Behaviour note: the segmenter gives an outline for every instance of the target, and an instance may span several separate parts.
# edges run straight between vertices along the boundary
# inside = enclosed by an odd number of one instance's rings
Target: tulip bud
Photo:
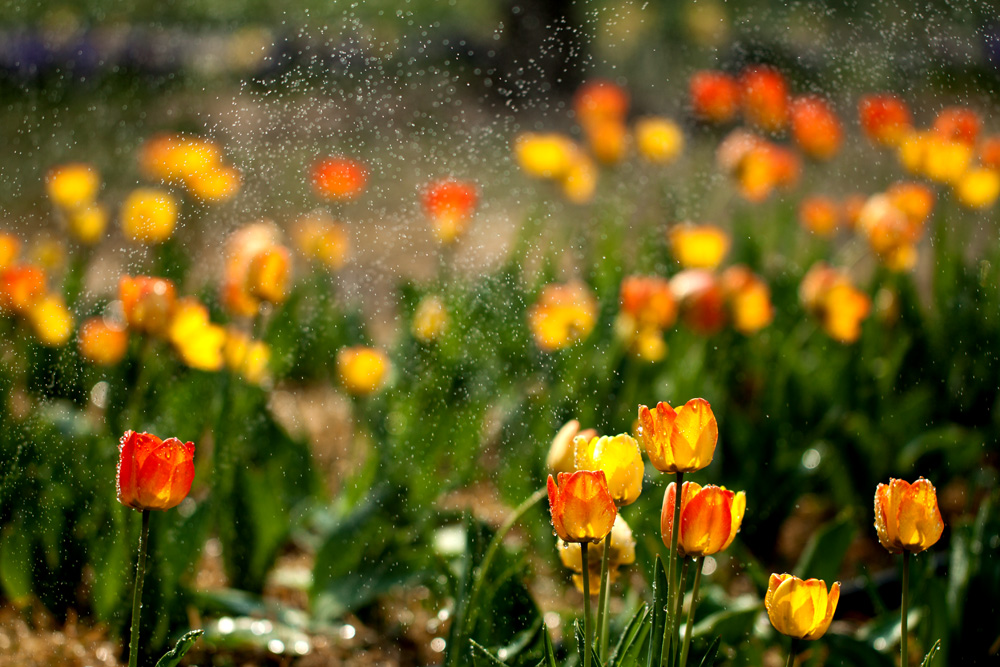
[[[795,638],[813,640],[820,638],[830,626],[839,598],[840,586],[839,582],[835,582],[828,591],[824,581],[815,579],[802,580],[789,574],[771,574],[765,600],[765,607],[773,627],[781,633]]]
[[[193,459],[195,448],[192,442],[183,443],[174,437],[163,440],[153,434],[128,431],[122,436],[120,443],[120,455],[117,474],[117,492],[119,503],[138,510],[166,510],[179,504],[189,493],[194,477]]]

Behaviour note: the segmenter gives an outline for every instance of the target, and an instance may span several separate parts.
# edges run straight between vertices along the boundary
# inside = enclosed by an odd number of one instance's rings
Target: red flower
[[[350,200],[356,198],[365,188],[368,177],[368,171],[362,163],[345,157],[329,157],[318,162],[312,169],[312,183],[314,191],[321,197],[328,200]]]
[[[117,492],[119,503],[140,510],[164,510],[177,506],[189,493],[194,476],[193,458],[195,448],[192,442],[183,443],[176,438],[161,439],[153,434],[127,431],[120,440],[120,456],[117,475]]]
[[[707,70],[694,73],[689,82],[689,92],[692,110],[699,119],[714,123],[725,123],[734,119],[739,110],[739,88],[734,78],[724,72]]]
[[[774,68],[763,66],[746,68],[740,76],[741,101],[745,118],[753,125],[767,132],[779,132],[787,125],[789,114],[789,102],[787,86],[784,76]]]

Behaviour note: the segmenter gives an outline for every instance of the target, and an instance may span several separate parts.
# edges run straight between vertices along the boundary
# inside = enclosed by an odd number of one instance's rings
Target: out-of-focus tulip
[[[698,557],[715,554],[727,548],[740,530],[746,504],[744,491],[738,493],[713,485],[702,486],[694,482],[684,482],[682,486],[680,517],[680,531],[678,535],[678,553],[683,556]],[[676,497],[676,483],[672,482],[667,486],[661,512],[661,533],[664,544],[669,548],[671,544]]]
[[[685,268],[714,269],[720,264],[728,251],[731,243],[729,234],[717,226],[708,224],[698,225],[682,224],[671,227],[668,231],[668,238],[674,258]]]
[[[429,344],[441,338],[446,332],[449,326],[450,318],[446,305],[440,297],[432,295],[422,298],[414,312],[411,330],[415,338],[425,344]]]
[[[20,252],[21,244],[20,240],[16,237],[8,233],[0,232],[0,271],[1,271],[12,265]]]
[[[858,104],[859,118],[862,130],[871,141],[883,146],[897,146],[902,139],[912,130],[912,121],[909,107],[900,99],[892,94],[882,93],[863,95]]]
[[[953,184],[959,180],[969,167],[974,157],[974,150],[972,146],[958,141],[948,140],[936,136],[928,139],[925,148],[923,169],[919,172],[930,179],[940,183]]]
[[[368,179],[368,171],[364,165],[358,161],[343,156],[335,156],[320,160],[313,166],[311,176],[314,192],[323,199],[334,201],[343,201],[356,199],[364,190]]]
[[[563,284],[551,284],[546,286],[528,312],[528,323],[536,344],[541,350],[548,352],[564,349],[589,336],[597,321],[598,305],[595,296],[583,282],[574,281]]]
[[[769,325],[773,321],[774,311],[768,285],[747,267],[742,264],[726,268],[721,277],[722,288],[728,300],[734,328],[744,335],[750,335]]]
[[[701,120],[713,123],[726,123],[732,121],[739,111],[740,99],[740,89],[735,79],[724,72],[708,70],[704,70],[694,73],[689,82],[689,93],[692,110],[695,116]]]
[[[817,96],[803,96],[795,99],[791,106],[791,126],[792,134],[796,142],[806,155],[818,160],[827,160],[833,157],[840,149],[843,139],[843,129],[839,119],[824,99]]]
[[[431,222],[436,239],[443,244],[451,244],[465,231],[469,220],[475,210],[479,198],[478,189],[474,183],[449,178],[431,182],[422,193],[422,203],[424,211]]]
[[[27,319],[39,341],[44,345],[50,347],[58,347],[64,345],[71,337],[73,330],[73,316],[66,306],[61,296],[49,294],[31,304],[25,313]]]
[[[80,242],[87,245],[92,245],[101,239],[107,227],[109,219],[109,213],[106,207],[101,204],[93,204],[66,213],[67,226],[71,234]]]
[[[590,80],[581,85],[574,95],[573,104],[576,117],[581,126],[611,122],[622,123],[628,111],[629,105],[629,96],[626,90],[613,81],[598,78]]]
[[[979,160],[982,167],[995,170],[1000,170],[1000,135],[991,135],[983,138],[979,150]]]
[[[920,553],[935,544],[943,533],[944,524],[940,513],[935,489],[931,482],[921,477],[911,484],[901,479],[891,479],[889,484],[879,484],[876,490],[874,504],[875,526],[880,543],[891,553]]]
[[[741,195],[750,202],[763,201],[779,187],[789,189],[798,182],[802,170],[801,161],[796,153],[787,147],[762,140],[750,146],[738,164],[734,172]]]
[[[592,543],[602,541],[612,529],[618,511],[609,492],[604,472],[582,470],[571,473],[558,473],[558,482],[549,474],[547,485],[552,522],[556,534],[565,542]]]
[[[252,263],[260,255],[280,246],[280,233],[275,225],[266,221],[260,221],[243,227],[233,232],[226,241],[224,271],[221,288],[222,304],[233,314],[244,317],[251,317],[260,310],[260,298],[250,291],[255,286],[250,276]],[[276,280],[282,274],[280,258],[271,259],[266,254],[257,260],[259,264],[254,280]],[[276,283],[268,287],[262,285],[258,286],[262,292],[279,287],[284,288]]]
[[[584,134],[591,152],[600,163],[611,165],[620,162],[625,156],[629,143],[629,136],[628,129],[623,121],[615,120],[605,120],[598,122],[592,122],[583,126]]]
[[[0,311],[9,312],[25,313],[31,306],[39,301],[46,295],[46,275],[44,269],[31,264],[14,264],[0,270]]]
[[[1000,195],[1000,175],[995,169],[979,168],[972,168],[961,176],[955,186],[955,193],[959,203],[968,208],[986,208],[992,206]]]
[[[244,333],[231,327],[226,329],[226,337],[223,351],[226,367],[232,371],[239,373],[247,382],[257,385],[263,384],[269,379],[270,349],[264,341],[252,340]]]
[[[80,327],[78,334],[78,347],[81,358],[91,363],[104,366],[113,366],[123,359],[127,351],[128,343],[128,333],[125,328],[110,321],[103,317],[92,317],[84,322]]]
[[[289,252],[285,247],[278,245],[273,245],[256,253],[251,259],[247,267],[246,280],[246,290],[253,297],[269,303],[282,303],[287,299],[291,274],[291,257]]]
[[[949,141],[956,141],[970,146],[975,146],[982,124],[981,120],[978,114],[969,108],[957,106],[943,108],[935,119],[933,126],[934,132]]]
[[[530,177],[548,179],[562,179],[570,170],[574,162],[578,160],[581,153],[580,149],[569,137],[556,133],[526,133],[518,136],[514,143],[514,154],[519,165]]]
[[[573,161],[566,172],[558,181],[564,196],[571,202],[575,204],[585,204],[591,201],[596,190],[598,178],[598,169],[596,164],[587,156],[581,153]]]
[[[69,163],[54,167],[47,173],[45,182],[47,194],[54,205],[65,211],[74,211],[92,205],[96,200],[97,194],[101,186],[100,178],[96,169],[93,165],[84,163]]]
[[[550,473],[576,472],[576,456],[575,441],[577,437],[582,438],[589,442],[593,438],[597,437],[597,432],[593,429],[581,430],[581,424],[576,420],[571,420],[562,426],[553,439],[546,460],[546,467]]]
[[[768,66],[751,66],[742,71],[739,78],[740,100],[745,119],[753,125],[767,132],[774,133],[782,131],[788,123],[789,111],[789,102],[787,84],[783,75],[777,70]]]
[[[677,321],[678,305],[667,279],[656,276],[627,276],[621,284],[620,293],[621,310],[630,317],[638,328],[653,327],[661,330],[669,328]]]
[[[860,337],[862,321],[869,315],[871,308],[871,300],[867,295],[855,288],[845,274],[821,262],[814,265],[803,278],[799,291],[800,299],[807,311],[816,316],[827,335],[842,343],[853,343]]]
[[[143,276],[122,276],[119,283],[119,295],[128,326],[137,331],[155,334],[165,331],[171,320],[176,303],[176,289],[172,282],[165,279]]]
[[[905,197],[898,194],[894,197],[887,193],[871,196],[858,215],[857,229],[866,239],[873,250],[891,270],[902,271],[912,269],[916,260],[915,244],[919,241],[923,231],[923,221],[915,207],[922,205],[921,201],[910,202],[914,215],[909,215],[902,208],[907,205]]]
[[[239,192],[242,182],[240,171],[234,167],[226,165],[215,165],[209,168],[187,175],[184,182],[189,193],[202,202],[209,204],[219,204],[230,200]]]
[[[839,599],[840,585],[837,581],[827,590],[826,582],[816,579],[802,580],[790,574],[771,574],[765,600],[765,607],[773,627],[781,633],[799,639],[815,640],[824,635],[831,623]]]
[[[841,219],[844,220],[848,227],[853,230],[857,227],[860,214],[867,200],[866,196],[859,193],[855,193],[844,198],[841,203]]]
[[[726,323],[726,311],[725,294],[718,278],[714,273],[701,269],[688,269],[675,274],[670,281],[670,286],[679,304],[680,317],[685,326],[702,335],[712,335],[719,332]]]
[[[223,367],[223,346],[226,340],[225,330],[221,326],[210,323],[208,309],[194,298],[185,298],[178,301],[167,331],[167,336],[184,363],[191,368],[207,371],[217,371]]]
[[[130,193],[123,202],[120,212],[120,223],[122,231],[126,238],[134,242],[150,244],[160,243],[167,240],[173,233],[178,217],[178,205],[174,196],[169,191],[153,188],[138,188]]]
[[[637,442],[629,434],[620,434],[615,436],[592,437],[589,441],[579,437],[574,439],[576,455],[575,465],[577,470],[600,470],[604,472],[610,494],[618,507],[624,507],[636,501],[641,494],[644,468],[641,454]]]
[[[192,442],[183,443],[176,438],[161,439],[153,434],[128,431],[121,438],[119,449],[119,460],[117,472],[117,495],[119,502],[126,506],[139,510],[165,510],[177,506],[189,493],[195,475],[193,460],[195,448]]]
[[[611,541],[608,559],[608,572],[611,583],[616,580],[619,568],[635,562],[635,542],[631,529],[620,513],[615,519],[611,532]],[[560,538],[557,542],[557,549],[562,564],[574,573],[573,580],[578,590],[583,591],[582,578],[583,574],[582,553],[580,543],[564,541]],[[601,567],[605,543],[601,541],[592,546],[588,558],[591,595],[599,595]]]
[[[296,248],[309,259],[317,260],[335,272],[344,266],[350,254],[351,243],[348,233],[344,225],[337,223],[326,211],[318,210],[303,216],[297,221],[292,231],[292,238]]]
[[[659,117],[645,117],[636,121],[635,128],[635,138],[638,151],[641,156],[650,162],[658,164],[669,164],[678,158],[684,149],[685,141],[684,136],[679,126],[670,119]]]
[[[828,237],[833,235],[839,225],[840,219],[840,210],[836,202],[831,198],[820,195],[814,195],[805,198],[801,201],[798,212],[799,221],[803,228],[819,236]]]
[[[676,409],[661,401],[652,411],[645,405],[639,405],[637,435],[654,467],[662,473],[694,472],[711,464],[718,438],[718,425],[710,404],[702,398],[695,398]]]
[[[221,165],[221,152],[217,144],[205,138],[175,133],[162,133],[149,138],[143,143],[139,153],[139,168],[147,179],[177,184],[198,174],[208,172]]]
[[[918,235],[922,232],[924,224],[929,217],[933,209],[935,201],[935,195],[933,190],[925,184],[909,181],[900,181],[891,185],[886,191],[892,205],[904,213],[909,221],[917,230]]]
[[[356,395],[367,395],[376,392],[384,385],[390,366],[389,360],[384,353],[379,350],[365,346],[356,346],[341,349],[337,355],[337,369],[340,382],[349,393]]]

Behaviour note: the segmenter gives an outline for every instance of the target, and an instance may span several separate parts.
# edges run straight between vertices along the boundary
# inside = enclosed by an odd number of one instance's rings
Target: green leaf
[[[547,627],[543,625],[542,631],[543,637],[543,645],[544,657],[539,667],[557,667],[557,665],[554,650]]]
[[[890,656],[880,653],[867,641],[862,641],[851,636],[834,633],[827,633],[822,640],[830,647],[831,664],[843,664],[855,667],[893,667],[894,661]]]
[[[177,642],[173,649],[164,654],[156,664],[156,667],[176,667],[185,655],[204,632],[203,630],[192,630],[183,635]]]
[[[692,632],[694,638],[717,635],[722,637],[722,641],[730,645],[739,645],[752,631],[754,622],[762,607],[761,601],[753,596],[745,595],[733,600],[727,608],[708,616],[697,623]]]
[[[700,664],[700,667],[713,667],[721,644],[721,637],[717,635],[709,646]]]
[[[647,667],[655,667],[660,664],[663,644],[664,629],[666,624],[667,588],[667,578],[662,559],[657,555],[654,564],[653,596],[650,631],[649,653],[647,659]]]
[[[941,640],[937,640],[932,646],[921,663],[921,667],[929,667],[935,655],[940,651],[941,647]]]
[[[845,555],[857,532],[857,526],[850,511],[844,511],[813,534],[806,546],[794,570],[794,574],[801,578],[816,578],[832,584],[836,579]]]
[[[469,641],[472,648],[473,656],[476,657],[476,656],[485,658],[489,664],[499,667],[509,667],[509,665],[494,655],[487,649],[474,640],[470,639]]]
[[[635,641],[640,631],[644,627],[644,622],[648,614],[649,607],[643,604],[635,613],[622,634],[609,659],[608,667],[616,667],[622,664],[618,656],[625,657]]]
[[[9,525],[0,536],[0,584],[5,595],[17,605],[27,602],[32,592],[32,560],[30,552],[30,545],[24,530],[18,528],[14,525]]]

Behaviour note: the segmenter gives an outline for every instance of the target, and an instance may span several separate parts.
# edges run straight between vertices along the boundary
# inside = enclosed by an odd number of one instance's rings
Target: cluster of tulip
[[[51,347],[57,347],[66,343],[72,334],[73,318],[61,295],[48,289],[48,278],[45,269],[37,264],[20,260],[21,245],[17,238],[5,233],[0,233],[0,315],[14,316],[25,321],[42,344]]]
[[[661,537],[670,554],[667,564],[667,616],[662,643],[651,641],[649,664],[686,666],[704,559],[729,547],[741,527],[746,507],[745,494],[717,486],[683,481],[683,475],[701,470],[712,462],[718,438],[718,423],[708,402],[697,397],[676,409],[661,401],[654,409],[639,405],[636,439],[628,434],[598,437],[592,430],[582,431],[575,420],[563,427],[554,439],[546,462],[558,479],[549,474],[547,485],[551,516],[561,560],[574,573],[573,580],[584,595],[585,666],[590,664],[592,628],[590,596],[599,591],[595,646],[602,660],[607,658],[609,587],[621,566],[634,562],[635,544],[631,530],[620,514],[620,509],[635,502],[642,491],[644,468],[642,449],[655,469],[677,477],[667,485],[661,511]],[[902,609],[903,665],[906,661],[906,616],[909,554],[926,550],[941,537],[943,526],[933,485],[923,478],[912,484],[896,479],[878,486],[875,497],[875,526],[879,541],[891,553],[904,553],[904,588]],[[771,577],[763,602],[774,629],[794,639],[816,640],[827,633],[839,600],[840,582],[829,587],[821,580],[774,573]],[[678,629],[690,559],[694,559],[694,578],[683,640]],[[598,544],[597,561],[591,561],[590,544]],[[792,665],[794,644],[787,664]],[[662,654],[653,655],[659,646]]]

